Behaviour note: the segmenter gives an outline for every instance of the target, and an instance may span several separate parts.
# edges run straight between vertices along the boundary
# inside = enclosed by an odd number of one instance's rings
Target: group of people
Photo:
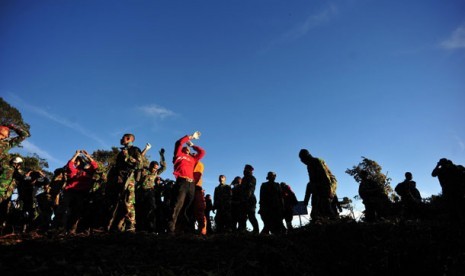
[[[54,227],[72,235],[80,231],[122,231],[127,232],[144,231],[156,233],[197,233],[204,236],[212,233],[247,232],[247,221],[252,226],[251,233],[282,234],[293,229],[292,220],[297,197],[288,184],[276,182],[276,173],[271,171],[267,173],[266,181],[260,185],[258,202],[255,193],[257,182],[253,174],[254,168],[249,164],[244,165],[243,176],[236,176],[229,185],[225,175],[220,175],[213,196],[206,194],[202,186],[204,166],[201,160],[205,155],[205,150],[192,142],[200,138],[201,133],[197,131],[176,141],[172,160],[175,180],[162,179],[160,175],[166,170],[165,149],[159,149],[160,161],[148,161],[145,156],[152,146],[148,143],[143,150],[134,145],[135,138],[134,134],[124,134],[120,141],[121,147],[110,170],[101,170],[101,165],[85,150],[77,150],[65,166],[56,170],[50,181],[41,171],[24,172],[22,167],[23,159],[18,156],[10,157],[8,151],[30,135],[18,126],[0,126],[0,227],[5,230],[8,225],[20,224],[23,231],[34,229],[47,230]],[[365,206],[365,221],[376,221],[390,216],[395,206],[400,206],[402,215],[411,218],[417,217],[423,207],[422,199],[410,172],[405,173],[406,179],[395,187],[395,191],[400,197],[400,204],[392,202],[382,184],[374,180],[367,171],[361,171],[360,178],[359,195]],[[307,167],[309,178],[303,203],[306,207],[310,202],[312,223],[336,219],[341,211],[341,203],[336,194],[337,180],[323,159],[312,156],[308,150],[302,149],[299,153],[300,160]],[[451,160],[441,159],[431,175],[438,177],[451,215],[463,221],[465,216],[465,170],[463,166],[453,164]],[[257,202],[263,227],[260,231],[256,215]],[[12,206],[12,194],[16,188],[18,192],[16,206]],[[37,187],[42,187],[42,193],[35,195]],[[211,218],[211,212],[215,212],[213,228]],[[11,130],[17,134],[10,138]]]
[[[254,167],[245,164],[243,177],[236,177],[231,185],[227,184],[225,175],[221,175],[213,197],[202,188],[202,178],[204,165],[201,160],[205,154],[205,150],[192,142],[200,137],[201,133],[197,132],[182,137],[175,143],[173,161],[175,181],[164,179],[159,176],[166,170],[165,149],[159,149],[160,161],[151,161],[147,167],[144,158],[151,145],[147,144],[142,151],[134,145],[135,138],[134,134],[124,134],[120,141],[121,147],[111,168],[105,173],[100,164],[85,150],[77,150],[63,168],[56,169],[51,179],[39,171],[23,172],[23,160],[19,155],[9,159],[8,151],[30,135],[18,127],[4,125],[1,129],[2,169],[0,191],[1,198],[0,225],[3,230],[14,225],[21,226],[21,231],[57,229],[69,234],[74,234],[81,231],[122,231],[126,232],[143,231],[158,233],[191,233],[196,232],[201,235],[238,231],[247,232],[247,220],[252,224],[252,233],[259,233],[259,225],[255,214],[257,202],[255,195],[256,180],[253,174]],[[286,212],[286,221],[288,230],[292,227],[292,208],[297,202],[296,196],[286,183],[277,184],[271,177],[267,179],[277,186],[270,192],[260,192],[260,214],[265,223],[262,233],[276,232],[275,226],[268,226],[270,218],[279,213],[281,224]],[[275,197],[275,201],[280,203],[272,208],[268,203],[270,197]],[[13,202],[12,195],[15,188],[18,192],[18,198]],[[16,136],[10,138],[10,130],[16,131]],[[215,214],[213,228],[211,219],[213,211]],[[282,225],[278,232],[282,232],[287,229]],[[279,208],[280,212],[274,212],[273,208]],[[42,192],[36,195],[39,186]]]

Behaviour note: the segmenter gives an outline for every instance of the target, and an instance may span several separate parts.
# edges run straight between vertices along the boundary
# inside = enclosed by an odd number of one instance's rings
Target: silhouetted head
[[[242,178],[240,176],[236,176],[233,180],[231,184],[236,185],[240,185],[242,181]]]
[[[252,174],[254,170],[254,169],[251,165],[247,164],[246,164],[243,171],[244,175],[248,174]]]
[[[224,175],[219,175],[219,180],[220,184],[222,184],[226,183],[226,176]]]
[[[412,180],[413,178],[413,176],[411,172],[406,172],[405,175],[406,180]]]
[[[41,173],[37,171],[34,171],[30,173],[30,175],[31,179],[36,180],[42,177],[42,174]]]
[[[159,165],[160,164],[156,161],[152,161],[149,165],[149,169],[150,171],[154,171],[158,169]]]
[[[359,177],[363,180],[367,179],[368,175],[369,175],[368,172],[369,171],[364,170],[360,170],[358,176],[359,174]]]
[[[438,164],[442,166],[449,165],[453,164],[452,161],[445,158],[443,158],[439,160]]]
[[[299,157],[301,161],[305,163],[307,161],[312,158],[312,156],[307,149],[301,149],[299,153]]]
[[[126,133],[128,134],[124,134],[120,141],[120,144],[126,146],[124,145],[129,145],[133,143],[135,140],[135,136],[132,134]]]
[[[276,178],[276,173],[269,171],[271,172],[268,172],[266,179],[270,181],[274,181]]]

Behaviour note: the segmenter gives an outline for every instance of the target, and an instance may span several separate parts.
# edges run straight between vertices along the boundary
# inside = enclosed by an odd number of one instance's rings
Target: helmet
[[[15,164],[23,163],[23,159],[21,157],[17,156],[18,157],[15,157],[10,161]]]

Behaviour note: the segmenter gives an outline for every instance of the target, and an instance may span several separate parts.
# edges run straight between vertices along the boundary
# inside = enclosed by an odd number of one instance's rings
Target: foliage
[[[10,155],[10,159],[16,156],[18,156],[22,158],[23,159],[23,163],[22,167],[24,171],[40,171],[44,172],[49,179],[51,179],[53,175],[53,173],[45,169],[49,169],[49,165],[46,159],[40,157],[38,154],[34,153],[32,155],[28,156],[23,156],[17,153],[15,153]]]
[[[355,181],[360,184],[362,180],[360,172],[365,171],[368,173],[368,178],[372,179],[377,183],[383,186],[384,190],[391,198],[393,195],[393,190],[390,185],[391,179],[386,175],[382,173],[382,167],[375,161],[362,156],[362,160],[357,166],[353,166],[352,169],[348,169],[344,172],[354,177]]]
[[[0,125],[8,125],[13,124],[19,126],[25,130],[29,132],[30,127],[29,124],[25,123],[20,112],[14,107],[13,107],[9,104],[1,97],[0,98]]]
[[[113,164],[114,165],[116,162],[116,158],[120,150],[116,147],[112,147],[111,150],[102,150],[100,149],[95,151],[91,154],[94,160],[98,163],[99,167],[98,171],[102,172],[107,173]]]

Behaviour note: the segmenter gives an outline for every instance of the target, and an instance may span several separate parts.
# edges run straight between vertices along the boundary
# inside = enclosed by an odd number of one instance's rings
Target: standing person
[[[122,147],[116,158],[116,162],[108,174],[108,181],[106,195],[109,200],[109,204],[110,218],[108,223],[107,230],[112,230],[134,232],[136,223],[135,204],[135,194],[136,172],[141,169],[142,163],[142,154],[140,149],[133,145],[136,137],[132,134],[124,134],[120,141]]]
[[[11,203],[10,203],[13,192],[16,187],[16,184],[13,178],[14,169],[10,164],[10,158],[8,153],[10,149],[18,145],[29,136],[29,133],[21,128],[14,125],[10,125],[8,126],[0,126],[0,227],[6,220],[7,216]],[[18,135],[15,137],[10,137],[11,131],[12,130]]]
[[[294,207],[298,202],[297,198],[295,194],[287,183],[281,181],[280,185],[281,187],[284,206],[283,214],[287,229],[289,231],[293,229],[292,222],[292,221],[294,214]]]
[[[169,214],[169,201],[166,197],[168,197],[169,193],[167,190],[166,184],[164,185],[161,177],[157,176],[155,180],[154,188],[154,192],[153,192],[155,200],[156,210],[155,208],[156,226],[155,232],[159,234],[165,232],[167,228],[167,214]]]
[[[205,209],[206,224],[207,228],[207,235],[211,235],[213,232],[211,220],[211,216],[210,212],[213,211],[213,204],[212,199],[210,194],[207,194],[205,197],[206,208]]]
[[[153,161],[150,163],[148,168],[143,168],[141,174],[141,178],[136,187],[136,206],[137,228],[138,231],[142,231],[155,232],[157,223],[156,218],[156,209],[157,207],[155,199],[155,182],[157,177],[166,170],[166,164],[164,154],[165,150],[163,148],[159,151],[160,157],[160,163]]]
[[[64,191],[63,203],[66,207],[65,220],[65,226],[66,232],[72,235],[76,233],[79,221],[80,221],[84,214],[85,208],[84,204],[86,201],[93,184],[93,174],[97,171],[98,165],[96,161],[84,150],[77,150],[71,159],[67,162],[67,182]]]
[[[193,218],[193,223],[197,222],[198,230],[200,235],[205,236],[207,235],[207,223],[205,215],[206,204],[204,196],[205,196],[204,191],[202,187],[202,177],[204,170],[204,164],[200,161],[198,161],[194,169],[194,175],[195,191],[194,198],[192,206],[194,220]]]
[[[54,207],[54,199],[51,193],[51,187],[49,183],[46,183],[43,188],[43,192],[37,195],[36,198],[38,206],[38,219],[37,217],[38,225],[37,224],[39,232],[44,232],[48,231],[51,225]]]
[[[284,215],[284,204],[281,187],[279,183],[275,182],[276,178],[276,173],[272,172],[268,172],[266,179],[269,181],[261,184],[260,190],[260,199],[259,204],[260,206],[259,213],[261,217],[264,224],[264,228],[262,230],[262,234],[268,235],[270,231],[273,234],[282,234],[284,229],[283,221]]]
[[[456,223],[460,222],[465,223],[465,171],[461,165],[455,165],[452,161],[445,158],[441,158],[431,173],[433,177],[437,177],[442,189],[442,193],[449,217],[452,223]]]
[[[66,176],[66,167],[62,168],[55,169],[50,185],[50,193],[52,197],[54,202],[53,207],[54,215],[52,221],[52,228],[59,231],[63,230],[64,225],[65,207],[63,203],[63,190],[65,186],[67,181]]]
[[[395,188],[396,193],[400,196],[403,215],[408,218],[414,218],[419,215],[419,210],[421,203],[422,199],[420,193],[416,187],[416,183],[413,179],[412,173],[406,171],[405,176],[405,180],[397,185]]]
[[[24,232],[32,230],[34,221],[36,217],[35,195],[38,188],[39,187],[49,183],[50,181],[42,171],[38,171],[32,170],[25,174],[19,171],[15,170],[15,178],[18,184],[18,201],[22,208],[23,228]]]
[[[307,167],[309,178],[309,183],[307,184],[304,202],[307,206],[311,195],[311,207],[312,205],[311,215],[312,221],[316,222],[322,219],[334,219],[335,217],[331,208],[331,203],[336,192],[337,185],[337,181],[334,175],[333,175],[323,159],[313,157],[307,149],[302,149],[299,153],[299,157],[302,163],[304,163]]]
[[[242,184],[241,186],[242,179],[240,176],[236,176],[231,183],[232,193],[231,215],[232,225],[232,230],[234,231],[238,230],[238,225],[242,222],[246,221],[247,218],[244,209],[244,203],[245,205],[244,197],[245,199],[244,192]]]
[[[213,207],[216,211],[215,221],[216,225],[216,229],[217,233],[231,232],[231,207],[232,191],[230,185],[226,184],[226,176],[220,174],[219,179],[219,185],[215,188],[214,193],[214,203]]]
[[[182,209],[184,210],[185,216],[187,216],[186,211],[191,204],[193,200],[195,192],[194,173],[194,168],[197,162],[203,158],[205,154],[205,150],[198,146],[194,145],[191,141],[193,139],[199,139],[201,133],[197,131],[190,135],[186,135],[179,139],[175,144],[173,163],[174,165],[174,171],[173,173],[176,178],[175,188],[177,191],[177,196],[175,200],[173,211],[170,219],[168,223],[169,233],[174,234],[178,217]],[[190,146],[196,151],[196,154],[190,152]],[[184,146],[185,143],[189,146]]]
[[[253,174],[254,169],[250,164],[246,164],[243,171],[243,175],[241,184],[243,188],[244,196],[244,207],[243,212],[245,213],[245,217],[249,220],[253,228],[251,233],[258,234],[259,232],[259,227],[258,222],[256,218],[256,206],[257,200],[255,194],[256,183],[256,179]],[[246,219],[239,222],[239,231],[246,231],[246,224],[247,220]],[[241,216],[244,217],[244,215]]]

